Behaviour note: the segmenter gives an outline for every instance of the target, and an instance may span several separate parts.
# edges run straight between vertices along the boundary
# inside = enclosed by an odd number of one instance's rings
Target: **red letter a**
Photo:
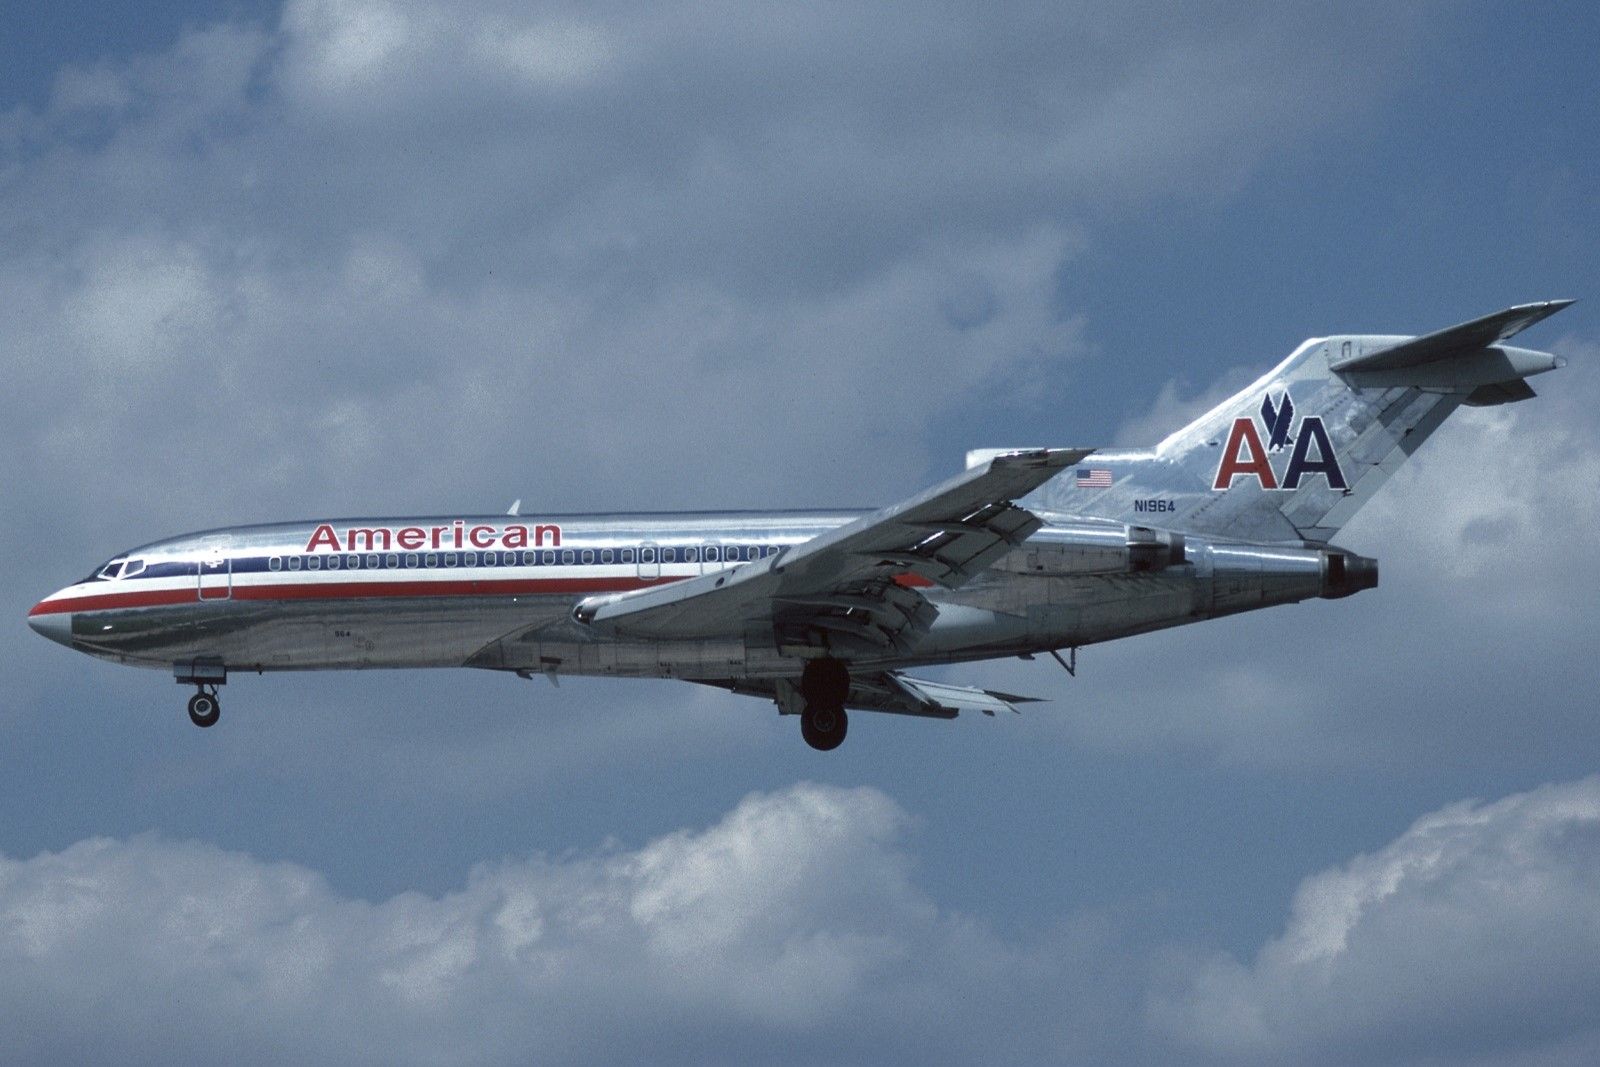
[[[337,537],[332,527],[327,524],[317,526],[306,547],[305,552],[314,552],[324,548],[338,551],[340,547]]]
[[[1274,473],[1268,461],[1265,449],[1252,419],[1243,417],[1235,419],[1220,461],[1213,486],[1213,490],[1226,490],[1231,486],[1234,476],[1239,474],[1254,475],[1264,489],[1273,490],[1278,488]],[[1241,452],[1249,452],[1250,459],[1244,458]]]

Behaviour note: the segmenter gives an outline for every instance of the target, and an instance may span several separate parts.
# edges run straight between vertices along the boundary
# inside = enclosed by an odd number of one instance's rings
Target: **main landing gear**
[[[806,704],[801,714],[801,733],[806,743],[817,750],[827,751],[837,748],[846,738],[848,719],[844,706],[851,685],[848,670],[843,662],[830,658],[808,661],[803,671],[799,688]]]

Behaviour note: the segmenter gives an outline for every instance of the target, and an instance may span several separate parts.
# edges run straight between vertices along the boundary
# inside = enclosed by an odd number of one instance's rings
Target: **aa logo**
[[[1291,436],[1295,411],[1290,395],[1285,391],[1275,406],[1270,393],[1263,397],[1259,415],[1266,439],[1252,417],[1241,417],[1234,420],[1220,459],[1213,485],[1214,490],[1227,490],[1238,476],[1254,477],[1265,490],[1295,490],[1307,475],[1322,473],[1329,488],[1345,491],[1348,487],[1321,416],[1309,415],[1301,419],[1296,433]],[[1280,481],[1268,456],[1291,447],[1290,458]]]

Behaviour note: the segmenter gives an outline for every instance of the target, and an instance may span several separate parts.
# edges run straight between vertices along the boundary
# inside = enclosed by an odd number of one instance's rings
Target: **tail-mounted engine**
[[[1378,583],[1378,560],[1343,550],[1329,548],[1322,551],[1322,589],[1320,596],[1325,599],[1336,599],[1346,597],[1366,589],[1375,588]]]

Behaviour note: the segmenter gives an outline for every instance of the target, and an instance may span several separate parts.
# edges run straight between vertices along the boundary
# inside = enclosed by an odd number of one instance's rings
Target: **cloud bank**
[[[482,864],[461,889],[436,898],[409,892],[375,904],[338,895],[314,872],[204,845],[149,836],[83,841],[59,853],[0,864],[0,989],[8,1004],[0,1029],[8,1057],[36,1063],[71,1059],[404,1062],[826,1061],[875,1058],[875,1050],[899,1048],[907,1061],[1046,1056],[1057,1037],[1041,1004],[1060,997],[1058,966],[1045,953],[1008,946],[975,920],[942,911],[915,885],[904,841],[909,817],[878,791],[798,785],[774,795],[752,795],[707,830],[672,832],[645,845]]]
[[[1294,896],[1285,930],[1246,962],[1140,938],[1135,914],[1082,912],[1014,941],[970,916],[937,906],[918,885],[908,814],[880,791],[805,785],[748,797],[709,828],[672,832],[642,845],[504,860],[475,867],[464,887],[435,897],[409,891],[376,903],[337,894],[311,869],[156,836],[89,840],[26,860],[0,860],[0,1033],[10,1058],[34,1063],[81,1059],[383,1062],[891,1062],[1052,1061],[1148,1062],[1151,1057],[1271,1062],[1592,1062],[1600,1042],[1600,777],[1480,803],[1462,802],[1425,816],[1386,847],[1305,879]]]

